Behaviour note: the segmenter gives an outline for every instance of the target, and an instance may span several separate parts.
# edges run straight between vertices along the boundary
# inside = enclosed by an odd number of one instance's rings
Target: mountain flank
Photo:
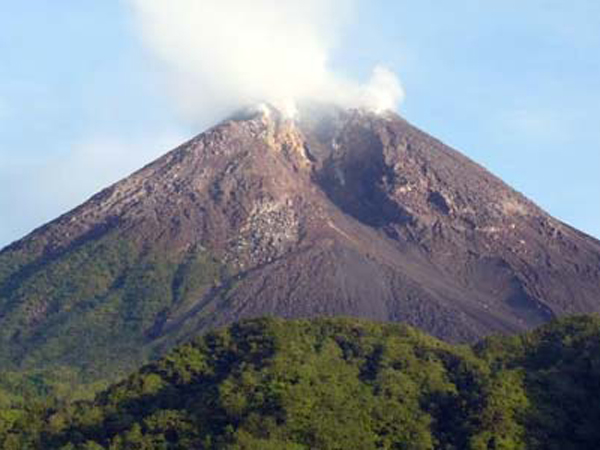
[[[307,104],[293,121],[268,106],[242,112],[186,143],[0,252],[0,363],[9,368],[77,367],[93,378],[127,371],[206,330],[245,318],[263,316],[299,317],[348,316],[408,323],[450,342],[472,342],[491,333],[517,333],[561,316],[600,310],[600,242],[552,217],[477,164],[393,114],[377,115],[362,111]]]

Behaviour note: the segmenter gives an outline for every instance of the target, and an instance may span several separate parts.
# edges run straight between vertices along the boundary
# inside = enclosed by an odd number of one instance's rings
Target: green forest
[[[205,334],[114,384],[77,385],[78,375],[57,369],[32,373],[8,372],[0,374],[0,449],[294,449],[598,449],[600,445],[600,318],[584,316],[559,320],[520,336],[489,338],[473,346],[449,345],[402,324],[376,323],[354,319],[283,320],[271,318],[248,320]]]

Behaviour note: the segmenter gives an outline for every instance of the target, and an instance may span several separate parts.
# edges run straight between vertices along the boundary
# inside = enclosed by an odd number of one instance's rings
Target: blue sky
[[[399,111],[410,121],[476,160],[559,218],[596,236],[600,234],[600,2],[588,0],[558,1],[504,1],[457,0],[451,3],[429,0],[383,1],[362,2],[332,59],[337,71],[353,78],[367,78],[373,66],[382,62],[399,74],[406,91],[406,99]],[[82,202],[97,190],[122,177],[209,125],[194,123],[181,116],[163,87],[161,69],[143,48],[133,29],[125,2],[81,0],[11,2],[0,0],[0,211],[0,247]]]

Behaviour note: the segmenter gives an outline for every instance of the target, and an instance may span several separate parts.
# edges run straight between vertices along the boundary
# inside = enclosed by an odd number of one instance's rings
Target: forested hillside
[[[6,400],[0,415],[0,447],[4,449],[42,448],[89,449],[187,449],[191,448],[264,449],[426,449],[598,448],[600,441],[600,318],[578,317],[554,322],[524,336],[491,338],[473,347],[449,345],[404,325],[367,322],[353,319],[327,319],[305,320],[262,319],[246,321],[210,333],[174,351],[99,394],[94,400],[45,405],[34,400],[17,403]]]

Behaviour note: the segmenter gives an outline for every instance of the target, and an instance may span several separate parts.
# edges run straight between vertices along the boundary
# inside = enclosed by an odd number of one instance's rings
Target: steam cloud
[[[404,96],[401,84],[393,73],[384,67],[376,67],[369,82],[364,85],[345,79],[333,73],[329,66],[329,56],[336,45],[344,26],[351,16],[354,0],[129,0],[136,25],[149,49],[165,64],[172,76],[172,88],[184,111],[196,120],[204,120],[227,114],[238,108],[261,102],[270,102],[292,116],[295,112],[295,105],[297,100],[316,100],[334,103],[348,107],[361,107],[377,112],[395,109]]]

